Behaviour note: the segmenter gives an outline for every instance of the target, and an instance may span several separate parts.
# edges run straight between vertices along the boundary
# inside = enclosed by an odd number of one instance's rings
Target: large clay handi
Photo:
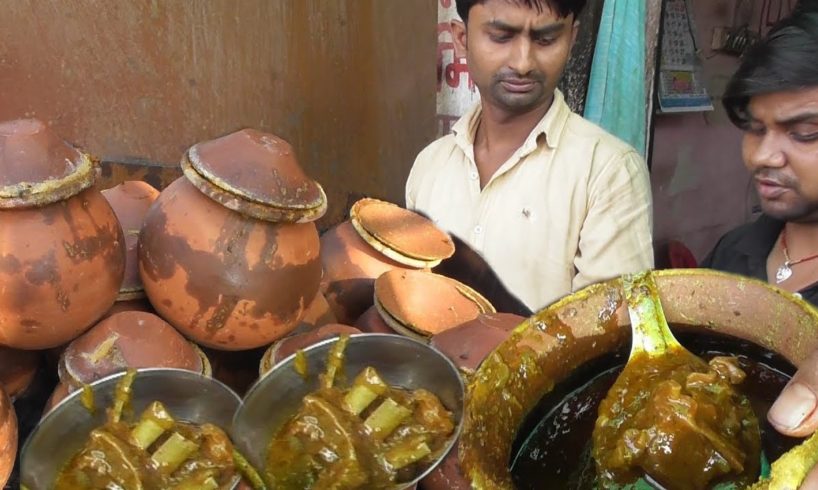
[[[630,342],[630,322],[621,278],[590,286],[560,300],[538,313],[518,328],[481,363],[469,382],[464,428],[460,439],[459,454],[462,471],[474,489],[515,489],[508,466],[514,441],[527,415],[546,394],[551,392],[572,373],[603,354],[613,352]],[[818,347],[818,312],[801,299],[757,280],[701,269],[654,271],[658,293],[667,321],[674,325],[705,334],[722,334],[749,341],[781,355],[797,367]]]
[[[217,139],[193,145],[182,159],[183,177],[175,181],[162,192],[147,214],[139,239],[139,267],[146,294],[159,314],[191,339],[209,347],[226,350],[245,350],[269,344],[293,330],[318,291],[321,278],[318,233],[313,222],[326,212],[326,197],[320,185],[306,176],[298,164],[291,145],[276,136],[248,128]]]
[[[109,309],[116,299],[124,272],[124,239],[116,216],[100,192],[93,187],[95,176],[94,165],[90,157],[62,140],[39,120],[17,120],[0,124],[0,291],[0,344],[22,349],[47,349],[69,341],[87,329]]]
[[[373,304],[373,281],[384,273],[396,269],[407,270],[432,268],[455,253],[454,244],[448,235],[423,216],[388,202],[367,198],[356,202],[350,210],[350,219],[325,232],[321,238],[321,256],[324,273],[322,289],[338,321],[352,324]]]

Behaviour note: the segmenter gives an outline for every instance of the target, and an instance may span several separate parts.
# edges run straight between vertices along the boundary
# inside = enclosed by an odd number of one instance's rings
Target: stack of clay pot
[[[322,290],[337,320],[344,324],[352,324],[373,304],[374,282],[380,275],[393,270],[414,270],[431,269],[454,253],[454,244],[448,235],[423,216],[390,203],[373,199],[361,199],[350,208],[350,218],[323,234],[321,238],[321,256],[324,272]]]
[[[13,465],[16,445],[16,422],[6,390],[18,396],[32,380],[39,361],[37,355],[13,351],[47,349],[64,344],[86,330],[109,309],[117,297],[124,270],[124,240],[116,216],[98,190],[94,188],[95,171],[92,158],[64,141],[38,120],[19,120],[0,123],[0,264],[0,345],[5,346],[0,354],[0,365],[15,367],[3,373],[0,401],[0,483],[4,483]]]

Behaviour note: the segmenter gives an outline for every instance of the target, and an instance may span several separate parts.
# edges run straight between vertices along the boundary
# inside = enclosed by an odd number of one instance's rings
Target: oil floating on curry
[[[297,412],[275,435],[268,448],[265,473],[270,487],[280,489],[387,489],[412,480],[439,456],[456,427],[453,416],[435,395],[423,389],[407,390],[388,385],[373,367],[364,368],[349,388],[338,387],[348,336],[343,335],[330,351],[326,371],[321,377],[320,389],[305,396]]]

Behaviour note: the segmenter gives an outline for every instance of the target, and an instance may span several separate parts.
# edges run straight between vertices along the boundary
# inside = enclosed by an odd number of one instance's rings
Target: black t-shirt
[[[733,230],[724,235],[700,265],[700,267],[713,269],[759,279],[767,283],[767,259],[783,228],[783,222],[762,214],[755,222],[744,225]],[[818,307],[818,282],[798,292],[803,299]]]

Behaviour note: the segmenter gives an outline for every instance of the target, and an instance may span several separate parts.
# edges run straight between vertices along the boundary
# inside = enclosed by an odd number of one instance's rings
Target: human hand
[[[800,368],[778,397],[768,413],[768,420],[782,434],[795,437],[805,437],[810,435],[818,429],[818,350],[801,364]],[[798,490],[818,490],[818,466],[815,466],[802,483]]]

